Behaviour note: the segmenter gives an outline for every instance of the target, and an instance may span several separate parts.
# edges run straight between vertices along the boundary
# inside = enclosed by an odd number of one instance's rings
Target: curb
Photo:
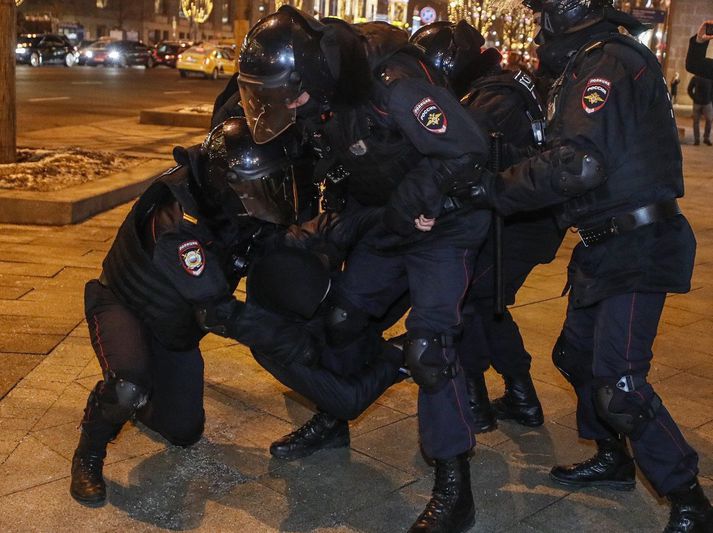
[[[0,191],[0,223],[21,224],[64,225],[77,223],[97,214],[129,201],[141,194],[160,172],[171,166],[166,160],[150,159],[119,173],[113,174],[95,181],[57,191],[46,192],[30,191]]]
[[[175,106],[159,108],[144,110],[140,110],[139,121],[140,124],[145,124],[181,127],[199,128],[205,130],[209,130],[211,122],[211,115],[207,113],[183,113],[177,112]]]

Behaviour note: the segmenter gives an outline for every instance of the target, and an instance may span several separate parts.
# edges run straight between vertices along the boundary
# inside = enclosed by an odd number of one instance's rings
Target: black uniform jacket
[[[103,277],[114,293],[144,321],[160,342],[170,349],[183,350],[194,348],[204,334],[195,319],[194,307],[199,304],[231,298],[238,282],[238,274],[234,267],[234,254],[242,242],[251,238],[234,225],[208,226],[189,189],[191,169],[187,166],[177,166],[164,173],[140,197],[119,229],[117,236],[103,263]]]
[[[374,79],[368,98],[359,103],[335,106],[332,117],[318,128],[320,137],[328,139],[331,162],[347,171],[347,197],[361,206],[385,206],[387,224],[374,239],[377,247],[428,245],[435,239],[451,238],[454,245],[470,245],[469,227],[482,227],[481,214],[474,214],[472,209],[450,212],[439,182],[443,163],[460,164],[459,159],[466,154],[478,161],[485,162],[488,154],[488,143],[484,132],[472,119],[449,90],[442,86],[436,76],[416,54],[407,49],[392,52],[384,59],[369,57]],[[421,214],[439,219],[433,231],[424,235],[415,229],[414,220]],[[315,133],[306,132],[313,138]]]
[[[561,202],[557,216],[562,227],[574,226],[587,229],[605,222],[612,216],[628,212],[639,207],[683,196],[682,155],[667,86],[656,58],[645,48],[631,38],[611,33],[605,36],[597,35],[574,56],[553,89],[548,104],[548,139],[554,145],[571,145],[595,155],[603,165],[608,178],[604,184],[578,198]],[[575,306],[588,306],[606,297],[629,292],[685,292],[689,290],[695,249],[695,239],[686,218],[680,215],[614,237],[605,242],[587,248],[580,244],[575,248],[569,270],[569,282],[572,288],[572,301]],[[540,207],[536,203],[543,198],[556,204],[555,176],[546,176],[543,183],[532,170],[541,162],[534,158],[510,170],[505,177],[512,180],[503,189],[507,209]]]
[[[536,149],[536,141],[532,121],[543,120],[542,111],[537,104],[538,95],[521,90],[518,72],[504,71],[480,78],[473,86],[471,91],[462,101],[479,124],[486,125],[489,133],[498,132],[503,135],[503,142],[521,150]],[[506,218],[504,224],[504,235],[503,262],[506,298],[507,304],[513,304],[516,292],[534,266],[552,261],[565,233],[559,227],[550,208],[530,212],[516,213]],[[473,277],[482,277],[477,290],[470,294],[475,298],[492,297],[495,284],[492,280],[494,243],[491,234],[478,255]]]

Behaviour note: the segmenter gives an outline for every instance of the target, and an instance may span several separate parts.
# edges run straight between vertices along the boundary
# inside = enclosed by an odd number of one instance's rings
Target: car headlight
[[[92,58],[94,54],[93,53],[92,51],[87,51],[83,54],[88,58]]]
[[[182,55],[179,54],[177,57],[178,62],[179,61],[182,60]]]
[[[21,47],[17,47],[16,49],[16,53],[19,54],[26,54],[27,52],[27,48]]]
[[[115,60],[119,59],[121,56],[120,52],[116,51],[110,51],[108,55],[109,58]]]
[[[207,58],[204,60],[204,64],[207,65],[211,64],[210,63],[210,59],[208,58]]]

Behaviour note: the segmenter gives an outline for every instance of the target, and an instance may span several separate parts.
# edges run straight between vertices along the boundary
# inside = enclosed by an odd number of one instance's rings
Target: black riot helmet
[[[289,5],[282,5],[278,11],[262,19],[248,32],[240,53],[238,81],[243,108],[255,141],[260,145],[274,138],[296,121],[298,113],[305,112],[306,106],[299,111],[291,104],[304,92],[310,93],[310,109],[320,112],[338,99],[353,103],[367,93],[371,78],[363,38],[348,24],[342,20],[328,18],[320,21]]]
[[[335,82],[320,47],[324,24],[286,4],[276,12],[260,20],[247,34],[239,55],[239,73],[238,80],[243,108],[255,141],[259,144],[269,142],[296,121],[296,109],[287,106],[305,91],[318,100],[328,98],[333,90]]]
[[[524,0],[523,5],[541,14],[541,27],[546,34],[553,35],[565,34],[590,20],[594,21],[601,18],[604,7],[611,5],[612,0]]]
[[[485,39],[479,31],[462,19],[456,24],[445,21],[436,22],[422,27],[413,34],[409,41],[422,49],[430,65],[444,75],[459,96],[467,89],[468,84],[488,72],[502,60],[499,53],[482,54],[481,49],[485,43]]]
[[[198,180],[201,192],[211,204],[220,206],[221,210],[232,219],[248,217],[280,225],[288,225],[295,222],[297,201],[291,166],[282,140],[258,145],[253,141],[245,117],[229,119],[214,128],[205,139],[202,147],[206,160],[205,167]]]

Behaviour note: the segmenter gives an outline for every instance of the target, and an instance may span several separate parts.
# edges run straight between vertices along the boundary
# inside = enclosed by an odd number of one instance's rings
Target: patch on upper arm
[[[609,80],[602,78],[591,78],[587,83],[582,96],[582,107],[587,114],[592,114],[602,109],[606,104],[611,92],[612,84]]]
[[[435,134],[442,134],[446,132],[447,128],[447,118],[444,112],[431,97],[426,97],[415,105],[412,111],[418,122],[427,130]]]
[[[205,267],[205,255],[201,244],[195,240],[187,241],[179,245],[178,254],[181,265],[188,274],[195,276],[200,276]]]

